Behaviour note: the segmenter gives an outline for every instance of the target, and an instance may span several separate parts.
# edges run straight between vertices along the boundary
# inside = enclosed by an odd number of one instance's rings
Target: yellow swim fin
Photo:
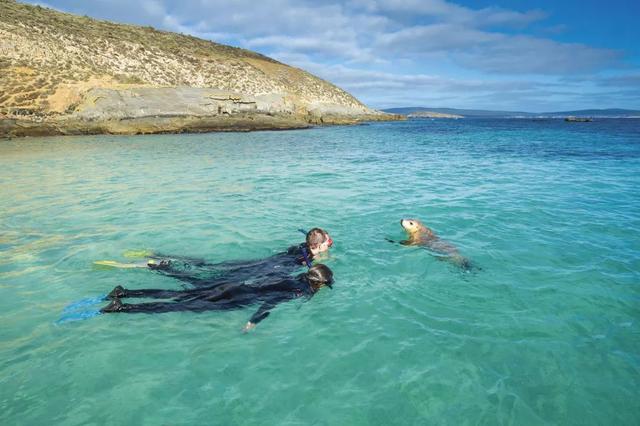
[[[101,260],[99,261],[94,261],[94,265],[99,266],[97,267],[116,268],[126,269],[133,268],[144,268],[148,267],[147,262],[143,263],[120,263],[115,261],[105,260]]]
[[[139,258],[150,257],[154,255],[153,251],[147,250],[128,250],[123,253],[123,257],[130,258]]]

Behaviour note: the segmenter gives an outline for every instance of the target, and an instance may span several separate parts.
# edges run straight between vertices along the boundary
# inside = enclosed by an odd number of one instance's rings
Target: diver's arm
[[[243,329],[245,333],[256,327],[257,324],[269,316],[271,310],[276,306],[276,302],[270,301],[263,303],[260,307],[254,314],[247,323]]]

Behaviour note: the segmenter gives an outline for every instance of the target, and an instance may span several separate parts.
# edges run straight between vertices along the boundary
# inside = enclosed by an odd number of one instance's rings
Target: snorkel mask
[[[333,279],[325,283],[324,284],[332,290],[333,288]]]
[[[325,234],[327,238],[326,242],[327,242],[328,247],[332,247],[333,243],[333,241],[329,235],[327,234]]]

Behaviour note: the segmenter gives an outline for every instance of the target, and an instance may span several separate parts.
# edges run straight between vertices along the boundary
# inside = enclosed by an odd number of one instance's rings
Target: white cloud
[[[598,84],[603,86],[620,87],[628,87],[636,89],[636,93],[640,93],[640,73],[635,73],[633,74],[625,74],[613,76],[608,77],[596,80]]]
[[[501,39],[503,36],[466,27],[455,24],[435,24],[426,26],[416,26],[404,28],[398,31],[381,34],[378,36],[374,46],[380,49],[391,50],[398,53],[422,53],[432,51],[447,51],[451,49],[467,49],[479,46],[489,42],[495,42]]]
[[[546,14],[538,9],[525,12],[521,12],[492,7],[475,10],[449,2],[441,0],[380,0],[362,3],[367,10],[397,13],[435,17],[447,22],[479,27],[502,25],[509,26],[521,27],[544,18]]]
[[[552,40],[523,36],[515,36],[511,37],[503,37],[497,42],[491,43],[478,50],[472,49],[455,54],[458,62],[469,68],[474,68],[485,71],[509,74],[537,74],[558,75],[579,73],[602,69],[607,66],[615,66],[622,54],[614,50],[593,48],[582,44],[566,43],[560,43]]]
[[[166,14],[166,10],[160,1],[154,0],[145,0],[141,2],[142,9],[148,14],[152,16],[162,17]]]

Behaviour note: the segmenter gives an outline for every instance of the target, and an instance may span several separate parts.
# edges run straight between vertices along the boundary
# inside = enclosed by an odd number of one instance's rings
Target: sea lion
[[[431,229],[427,227],[420,221],[416,219],[401,219],[400,223],[402,227],[408,234],[408,239],[400,242],[400,244],[424,247],[436,254],[439,259],[446,260],[465,270],[470,270],[472,266],[471,262],[460,254],[455,246],[448,242],[439,238]]]

